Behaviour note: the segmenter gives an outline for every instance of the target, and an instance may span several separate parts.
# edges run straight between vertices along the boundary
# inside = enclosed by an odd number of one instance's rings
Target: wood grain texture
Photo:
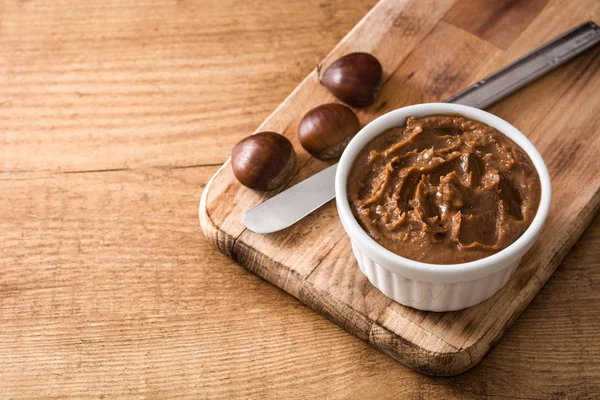
[[[196,215],[197,199],[216,167],[181,168],[151,168],[140,170],[68,174],[24,173],[0,180],[0,229],[3,233],[0,350],[0,389],[4,398],[317,398],[326,393],[332,398],[480,399],[485,398],[593,398],[600,395],[600,338],[597,334],[600,317],[600,261],[594,252],[600,242],[600,217],[593,223],[553,277],[490,355],[471,371],[452,379],[426,377],[401,365],[337,327],[279,289],[248,272],[216,252],[198,230]]]
[[[300,3],[218,1],[160,0],[147,3],[134,0],[123,0],[74,2],[70,0],[46,1],[7,0],[1,3],[0,68],[0,164],[2,171],[107,169],[170,165],[194,165],[223,162],[234,143],[247,132],[252,131],[339,40],[372,6],[373,0],[348,4],[342,1],[312,2],[303,13],[306,18],[298,18]]]
[[[498,399],[579,399],[600,397],[600,259],[600,221],[597,217],[552,277],[487,358],[469,372],[450,379],[426,377],[403,366],[309,309],[297,300],[216,252],[198,229],[197,198],[218,167],[194,165],[223,162],[233,143],[253,130],[375,3],[371,1],[176,1],[85,1],[7,0],[0,3],[0,393],[0,398],[15,399],[315,398]],[[561,68],[551,81],[542,81],[493,110],[503,116],[531,100],[552,106],[554,89],[565,79],[576,80],[578,62]],[[533,22],[535,45],[554,29],[565,30],[570,22],[551,9],[552,1],[543,11],[548,24]],[[574,1],[560,5],[566,13],[586,17]],[[522,39],[522,47],[513,53],[499,53],[493,63],[527,50],[527,39]],[[525,120],[518,127],[529,132],[539,121]],[[374,292],[364,297],[372,305]],[[156,85],[166,92],[158,95]]]
[[[338,220],[332,203],[284,231],[269,235],[259,235],[246,230],[241,221],[246,210],[273,194],[255,192],[238,185],[227,161],[204,192],[200,209],[201,224],[210,240],[223,252],[253,272],[273,283],[355,335],[412,368],[431,375],[454,375],[473,368],[502,336],[540,289],[600,208],[600,166],[595,156],[600,149],[600,141],[596,135],[600,122],[596,110],[600,88],[600,49],[595,49],[495,106],[493,110],[525,132],[542,153],[549,167],[554,188],[553,201],[546,227],[536,245],[527,255],[505,288],[488,301],[467,310],[443,314],[417,311],[391,301],[373,288],[359,270],[352,256],[349,241]],[[491,29],[495,38],[512,36],[507,50],[499,49],[487,35],[474,35],[451,23],[466,12],[476,17],[475,3],[439,1],[398,1],[381,1],[323,61],[324,66],[341,54],[368,49],[381,60],[385,73],[385,84],[375,104],[357,112],[363,125],[382,113],[409,104],[441,100],[576,25],[600,15],[599,6],[592,2],[586,7],[559,0],[530,7],[527,15],[522,13],[523,3],[507,2],[494,13],[504,24],[515,18],[514,30]],[[314,70],[257,130],[275,130],[287,136],[298,149],[301,169],[293,184],[325,166],[301,150],[296,137],[297,122],[305,111],[321,103],[331,101],[331,95],[317,83]],[[407,36],[406,47],[410,50],[398,53],[396,45],[388,40],[396,34]],[[419,20],[418,29],[407,29],[408,22]],[[560,18],[561,23],[547,25],[554,18]],[[399,26],[404,27],[401,32],[393,31]],[[562,14],[570,10],[568,19]],[[373,43],[365,44],[365,36]]]
[[[549,0],[530,0],[526,1],[504,0],[491,1],[487,0],[458,0],[444,17],[444,20],[481,38],[505,50],[518,38],[527,27],[547,4]]]

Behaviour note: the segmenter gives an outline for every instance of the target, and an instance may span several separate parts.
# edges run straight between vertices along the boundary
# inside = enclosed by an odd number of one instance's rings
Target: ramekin
[[[381,116],[364,127],[350,142],[340,158],[335,179],[336,205],[342,224],[351,241],[354,254],[361,270],[382,293],[401,304],[422,310],[435,311],[453,311],[473,306],[491,297],[506,284],[519,264],[522,257],[536,241],[545,222],[551,202],[551,183],[547,168],[540,154],[531,142],[516,128],[497,116],[475,108],[461,105],[442,103],[429,103],[404,107]],[[437,114],[453,114],[479,121],[495,128],[518,144],[529,156],[539,175],[541,186],[541,200],[536,214],[530,226],[516,241],[506,248],[486,258],[461,264],[430,264],[407,259],[388,250],[371,238],[361,227],[351,211],[347,195],[347,179],[354,160],[363,147],[374,138],[389,128],[402,126],[408,116],[422,117]]]

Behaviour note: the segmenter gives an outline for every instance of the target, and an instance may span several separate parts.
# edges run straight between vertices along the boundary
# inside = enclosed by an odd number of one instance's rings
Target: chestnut
[[[330,65],[324,72],[320,81],[333,95],[343,102],[354,107],[365,107],[371,105],[375,100],[380,91],[383,73],[382,67],[378,60],[372,54],[358,52],[348,54],[342,57]]]
[[[274,132],[267,131],[254,134],[243,139],[234,146],[231,155],[231,159],[233,172],[239,182],[250,188],[258,190],[273,190],[286,182],[294,175],[296,168],[296,154],[290,141],[284,136]]]
[[[318,106],[307,112],[300,122],[298,129],[298,136],[300,144],[313,156],[322,160],[326,160],[339,157],[352,137],[360,130],[360,124],[358,118],[350,108],[341,104],[331,103]]]

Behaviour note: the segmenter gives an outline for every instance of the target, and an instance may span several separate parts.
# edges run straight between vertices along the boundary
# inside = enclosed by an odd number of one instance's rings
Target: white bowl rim
[[[551,183],[549,173],[540,153],[523,133],[506,121],[488,112],[468,106],[448,103],[424,103],[397,109],[380,116],[361,129],[350,142],[341,156],[335,178],[336,204],[342,225],[354,243],[373,260],[387,269],[412,279],[430,282],[456,282],[472,280],[484,277],[505,268],[520,259],[536,240],[545,222],[551,202]],[[531,224],[523,234],[513,243],[504,249],[480,260],[456,264],[434,264],[415,261],[396,254],[379,244],[366,233],[355,218],[351,210],[347,196],[347,178],[355,158],[363,147],[375,137],[391,127],[402,126],[408,116],[422,117],[437,114],[454,114],[482,122],[496,129],[511,139],[527,153],[538,173],[541,185],[541,197],[539,207]]]

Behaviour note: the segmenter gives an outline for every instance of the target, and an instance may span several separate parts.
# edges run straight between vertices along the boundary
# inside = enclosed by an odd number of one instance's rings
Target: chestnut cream
[[[413,260],[435,264],[453,264],[478,260],[506,248],[522,235],[534,219],[540,202],[541,188],[539,176],[527,154],[506,136],[486,124],[459,116],[435,115],[421,118],[409,117],[403,127],[388,129],[366,145],[355,159],[348,178],[347,194],[352,212],[364,230],[377,242],[394,253]]]

